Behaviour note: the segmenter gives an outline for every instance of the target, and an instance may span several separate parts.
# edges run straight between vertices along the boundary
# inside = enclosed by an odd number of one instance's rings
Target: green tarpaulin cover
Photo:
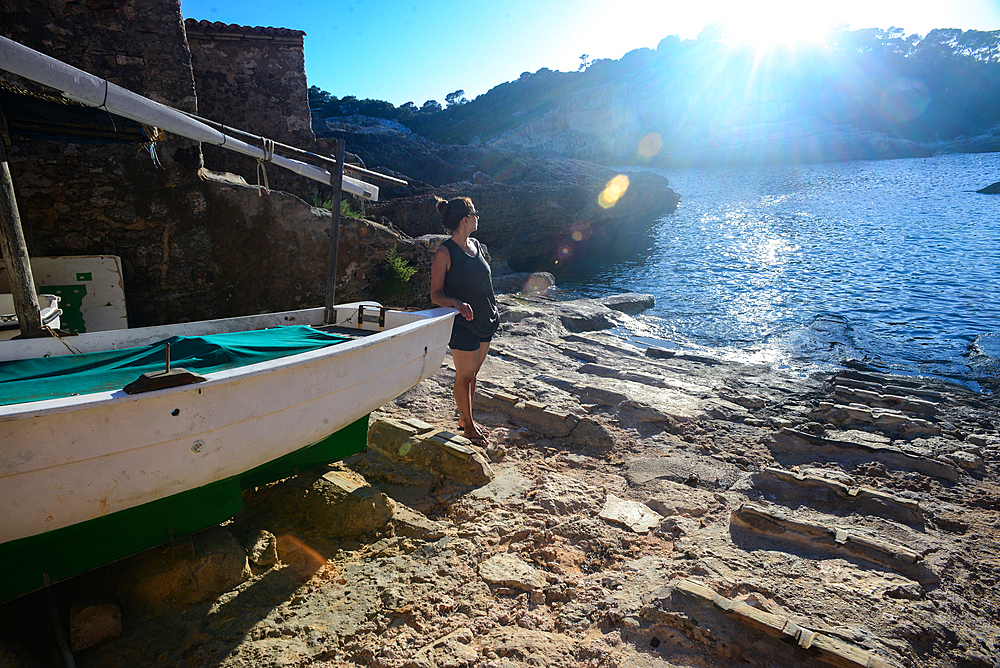
[[[229,333],[205,336],[177,336],[148,346],[129,348],[114,351],[0,362],[0,405],[4,405],[121,389],[144,373],[165,370],[165,346],[170,343],[170,368],[182,368],[201,374],[230,369],[284,357],[337,344],[350,339],[346,337],[326,333],[307,326],[290,326],[257,331]]]

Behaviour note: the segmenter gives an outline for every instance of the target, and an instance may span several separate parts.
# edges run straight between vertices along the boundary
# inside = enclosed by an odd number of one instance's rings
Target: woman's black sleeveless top
[[[450,238],[442,244],[448,248],[450,255],[450,267],[445,276],[444,291],[447,296],[455,298],[467,303],[472,307],[474,316],[472,321],[466,321],[460,316],[455,316],[474,334],[483,338],[491,337],[499,327],[499,315],[495,296],[492,285],[490,268],[483,255],[481,247],[476,240],[477,253],[475,257],[471,257]]]

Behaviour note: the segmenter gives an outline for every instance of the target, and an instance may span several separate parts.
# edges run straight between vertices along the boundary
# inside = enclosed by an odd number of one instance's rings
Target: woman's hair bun
[[[439,213],[444,215],[448,207],[448,201],[442,199],[438,199],[436,204],[436,208]]]

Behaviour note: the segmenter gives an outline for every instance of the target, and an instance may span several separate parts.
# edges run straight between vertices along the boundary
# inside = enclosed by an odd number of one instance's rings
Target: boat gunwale
[[[0,423],[78,410],[163,396],[235,382],[258,375],[346,355],[414,332],[431,326],[458,313],[455,309],[437,309],[401,313],[422,318],[392,328],[376,332],[365,330],[370,335],[329,346],[235,368],[203,374],[207,380],[203,382],[162,389],[136,395],[130,395],[119,389],[19,403],[0,405]],[[227,319],[200,322],[206,323],[223,322]],[[301,323],[278,326],[295,326]]]

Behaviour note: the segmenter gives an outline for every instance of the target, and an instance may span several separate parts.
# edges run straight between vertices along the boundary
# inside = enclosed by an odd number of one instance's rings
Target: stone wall
[[[29,251],[32,256],[111,254],[122,258],[129,325],[133,327],[324,305],[331,216],[279,191],[260,197],[254,189],[205,177],[198,143],[172,137],[156,145],[157,162],[143,146],[56,143],[15,137],[7,155]],[[195,83],[179,0],[68,3],[55,0],[0,0],[0,34],[174,108],[196,111]],[[355,257],[377,258],[398,241],[392,233],[371,234],[360,222],[343,221],[338,279],[338,303],[355,296],[377,298],[372,272],[358,267]],[[306,131],[300,123],[288,121],[281,139]],[[239,94],[251,96],[257,84],[246,82]],[[305,79],[300,64],[296,76],[305,99]],[[276,177],[279,167],[269,168],[268,177]],[[403,240],[401,254],[414,244]]]
[[[244,27],[188,18],[184,23],[190,49],[200,116],[301,149],[316,151],[316,141],[312,130],[304,65],[303,31],[280,28]],[[207,144],[203,149],[206,167],[212,170],[234,172],[255,185],[258,181],[256,160]],[[309,200],[317,190],[316,184],[276,167],[267,169],[269,187],[294,193]]]
[[[201,159],[197,142],[171,137],[155,146],[159,167],[141,146],[122,144],[86,145],[15,138],[8,157],[30,255],[114,254],[122,257],[129,319],[134,326],[163,319],[155,310],[153,295],[171,280],[171,240],[187,207],[187,190],[198,185],[195,173]],[[184,111],[197,111],[190,53],[185,39],[178,0],[141,0],[111,3],[68,3],[55,0],[23,0],[4,4],[0,16],[0,33],[18,42],[147,97]],[[17,85],[30,88],[31,84],[18,79]]]
[[[0,0],[0,34],[90,73],[98,74],[127,89],[181,110],[194,112],[197,108],[190,52],[183,32],[179,0],[117,0],[113,2],[67,2],[63,0]]]

